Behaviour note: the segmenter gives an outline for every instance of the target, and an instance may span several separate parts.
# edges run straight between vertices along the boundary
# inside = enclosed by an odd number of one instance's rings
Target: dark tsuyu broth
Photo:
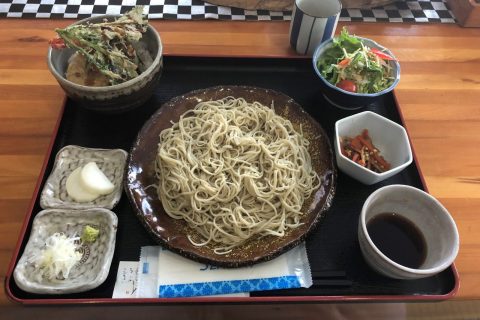
[[[410,220],[394,213],[382,213],[369,220],[367,226],[367,230],[370,237],[377,248],[390,259],[403,266],[416,269],[420,267],[425,261],[427,250],[426,242],[423,234]]]

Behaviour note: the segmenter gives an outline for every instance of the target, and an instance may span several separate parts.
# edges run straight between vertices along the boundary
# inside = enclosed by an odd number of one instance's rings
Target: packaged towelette
[[[203,296],[283,289],[303,287],[307,288],[312,285],[312,279],[306,251],[305,244],[302,244],[282,255],[270,261],[247,267],[227,269],[195,262],[157,246],[142,247],[139,266],[138,287],[138,296],[143,297],[155,294],[159,297],[165,298],[172,297],[184,297]]]

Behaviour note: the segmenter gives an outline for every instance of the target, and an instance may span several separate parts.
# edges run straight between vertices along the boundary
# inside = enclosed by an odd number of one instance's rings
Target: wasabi
[[[83,232],[81,237],[81,241],[85,243],[91,243],[95,242],[99,234],[99,229],[97,229],[88,225],[83,228]]]

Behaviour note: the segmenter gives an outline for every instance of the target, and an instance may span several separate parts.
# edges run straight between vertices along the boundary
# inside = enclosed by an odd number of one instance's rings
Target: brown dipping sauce
[[[393,213],[382,213],[367,222],[367,230],[370,237],[377,248],[390,259],[403,266],[415,269],[419,268],[425,261],[427,253],[427,247],[425,238],[421,231],[409,220],[400,215]]]

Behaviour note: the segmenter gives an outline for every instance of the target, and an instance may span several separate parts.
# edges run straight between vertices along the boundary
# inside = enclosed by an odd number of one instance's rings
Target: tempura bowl
[[[163,67],[162,53],[163,49],[162,43],[159,35],[155,29],[149,24],[147,30],[143,35],[141,42],[145,43],[153,59],[153,63],[143,72],[135,78],[120,84],[102,87],[95,87],[80,85],[72,82],[66,79],[65,75],[68,65],[69,58],[75,53],[75,49],[54,49],[49,46],[47,60],[49,69],[69,98],[77,102],[80,107],[104,113],[118,113],[130,110],[138,107],[144,104],[152,95],[160,79]],[[105,19],[111,21],[121,16],[117,15],[103,15],[85,19],[77,22],[71,25],[102,22]]]

